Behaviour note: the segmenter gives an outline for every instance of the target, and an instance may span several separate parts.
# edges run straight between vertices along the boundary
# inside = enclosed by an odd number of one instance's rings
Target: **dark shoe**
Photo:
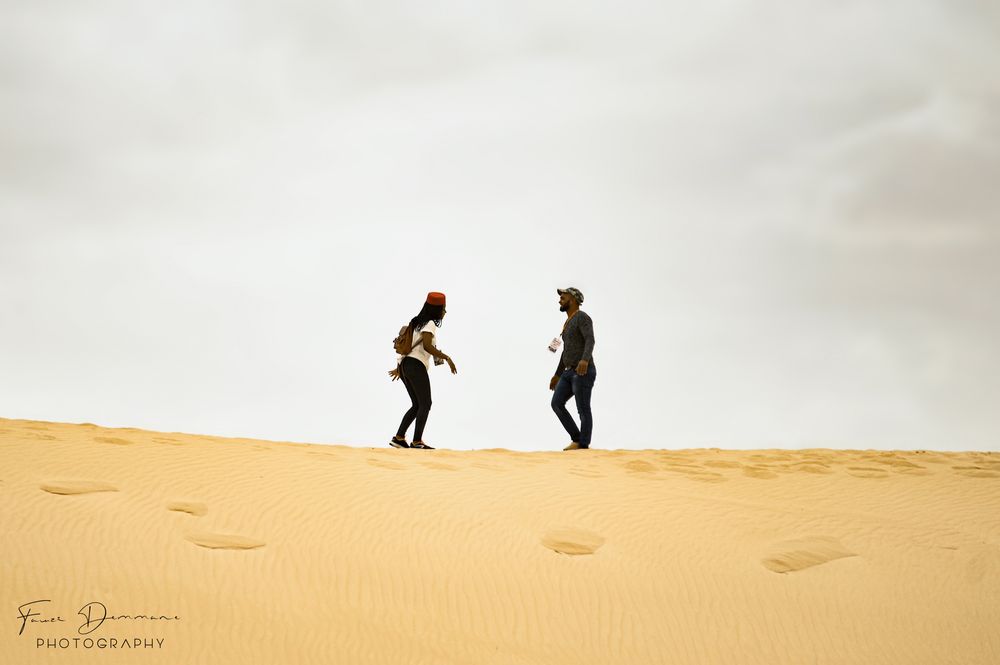
[[[573,442],[563,449],[564,451],[575,450],[584,450],[589,449],[589,445],[583,445],[576,442]]]
[[[395,448],[408,448],[410,447],[404,439],[400,439],[392,438],[390,441],[390,445]]]
[[[421,441],[417,441],[412,443],[411,448],[418,449],[426,449],[430,450],[435,449]]]

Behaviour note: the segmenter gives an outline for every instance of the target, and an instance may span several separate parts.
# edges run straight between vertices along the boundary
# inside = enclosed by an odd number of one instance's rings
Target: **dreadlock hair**
[[[444,312],[444,305],[433,305],[425,302],[419,313],[411,319],[410,324],[415,332],[421,330],[429,321],[434,321],[435,325],[439,327],[442,325],[442,319]]]

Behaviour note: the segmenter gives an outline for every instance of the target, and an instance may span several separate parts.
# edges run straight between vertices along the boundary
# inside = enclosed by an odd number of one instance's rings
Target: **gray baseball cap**
[[[584,300],[584,296],[580,290],[574,287],[568,287],[564,289],[557,289],[557,292],[560,296],[564,293],[568,293],[576,299],[579,304],[583,304]]]

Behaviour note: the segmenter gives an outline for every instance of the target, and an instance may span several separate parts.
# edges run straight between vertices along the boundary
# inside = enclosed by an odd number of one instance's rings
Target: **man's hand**
[[[445,360],[448,364],[451,370],[452,374],[457,374],[457,369],[454,363],[450,357],[446,356],[445,355]]]
[[[554,391],[561,377],[557,375],[552,377],[550,381],[550,390]]]
[[[578,364],[576,368],[576,373],[581,376],[586,375],[589,367],[589,363],[585,360],[581,360]]]
[[[398,367],[397,368],[389,371],[388,374],[392,377],[392,381],[394,381],[400,378],[400,371]]]

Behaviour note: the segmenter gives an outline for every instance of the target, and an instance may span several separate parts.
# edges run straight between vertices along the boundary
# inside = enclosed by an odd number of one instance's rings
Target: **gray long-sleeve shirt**
[[[565,369],[575,368],[581,360],[586,360],[593,365],[592,353],[595,343],[592,318],[581,309],[566,323],[562,336],[564,346],[555,375],[561,375]]]

